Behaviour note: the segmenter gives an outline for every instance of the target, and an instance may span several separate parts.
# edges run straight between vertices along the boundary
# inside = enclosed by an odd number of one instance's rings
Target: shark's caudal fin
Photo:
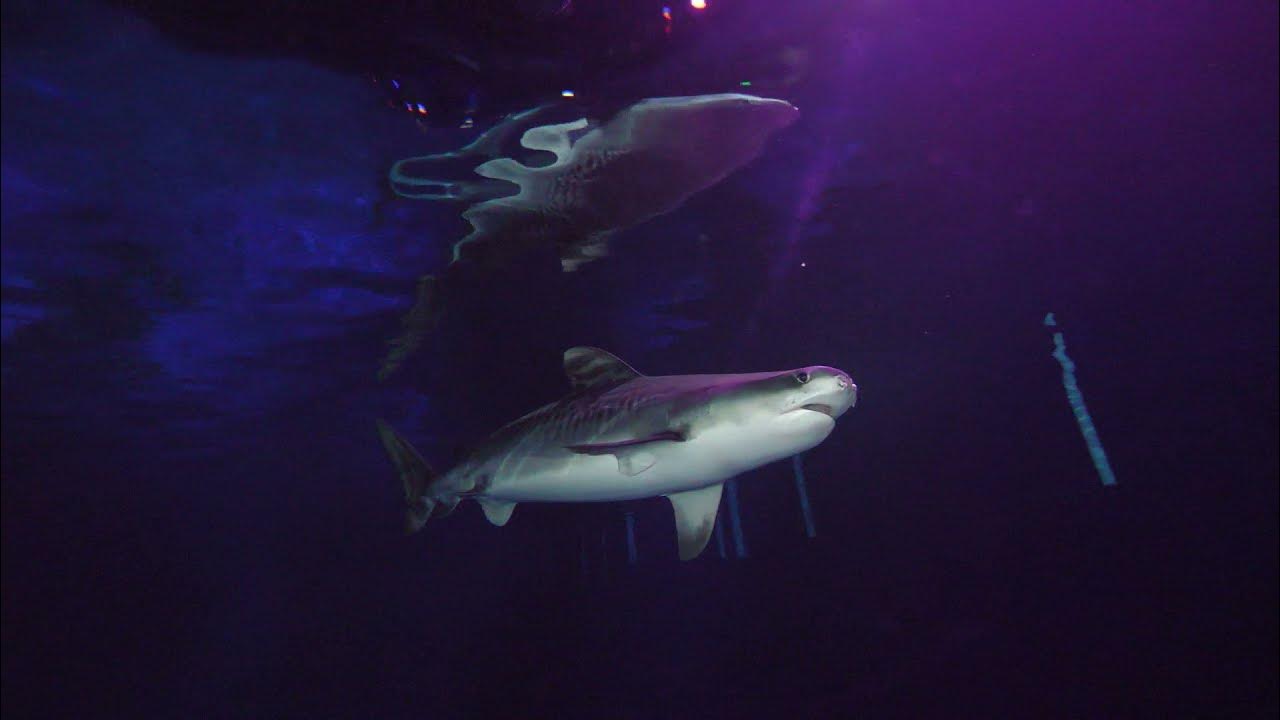
[[[440,300],[440,284],[435,276],[427,275],[419,279],[415,304],[402,320],[403,328],[399,336],[390,341],[391,347],[378,372],[377,377],[379,381],[384,381],[400,367],[421,345],[424,338],[438,323],[442,314],[442,308]]]
[[[384,446],[399,474],[403,485],[407,506],[405,517],[405,534],[417,532],[429,519],[447,516],[461,500],[456,493],[442,492],[438,482],[439,477],[407,440],[403,438],[383,420],[379,419],[377,423],[378,432]]]

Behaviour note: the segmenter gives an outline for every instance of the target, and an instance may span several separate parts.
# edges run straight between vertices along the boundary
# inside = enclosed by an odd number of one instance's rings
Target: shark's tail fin
[[[438,324],[442,313],[440,297],[440,284],[437,278],[431,275],[425,275],[418,280],[415,304],[402,320],[403,328],[400,334],[390,342],[391,347],[378,372],[378,381],[384,381],[400,368],[404,362],[417,351],[426,335]]]
[[[432,469],[408,441],[403,438],[383,420],[379,419],[377,423],[378,432],[385,448],[401,478],[407,504],[405,516],[405,533],[411,534],[421,529],[429,519],[447,516],[455,507],[461,498],[455,493],[448,492],[439,487],[440,476]]]

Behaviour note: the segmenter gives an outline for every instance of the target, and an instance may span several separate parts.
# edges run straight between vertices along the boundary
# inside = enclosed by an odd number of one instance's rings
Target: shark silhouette
[[[565,351],[564,367],[572,388],[569,395],[503,426],[450,471],[438,476],[407,441],[382,420],[377,421],[381,439],[400,475],[407,500],[406,531],[418,532],[430,518],[447,516],[464,499],[475,499],[493,525],[506,525],[517,503],[614,501],[666,496],[674,508],[680,559],[689,560],[702,552],[713,529],[724,482],[738,474],[815,447],[831,433],[838,418],[855,404],[857,389],[847,374],[831,367],[815,366],[782,372],[644,377],[615,356],[597,348],[579,347]]]

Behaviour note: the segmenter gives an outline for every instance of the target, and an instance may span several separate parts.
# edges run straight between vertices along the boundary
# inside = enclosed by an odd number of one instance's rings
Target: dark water
[[[569,21],[556,3],[392,6],[198,5],[5,2],[3,22],[3,700],[7,717],[663,718],[752,717],[1273,717],[1277,710],[1277,18],[1276,3],[716,3],[702,16],[677,3],[669,42],[656,5],[578,3]],[[861,401],[804,461],[818,536],[806,538],[790,464],[771,465],[739,479],[747,557],[677,562],[668,504],[525,505],[499,530],[471,506],[407,539],[400,534],[401,495],[372,423],[387,416],[439,465],[461,444],[564,392],[560,352],[580,343],[604,346],[649,374],[758,371],[827,363],[852,373]],[[535,263],[499,271],[465,291],[421,355],[387,384],[373,376],[420,273],[436,270],[465,228],[454,209],[392,198],[386,168],[401,157],[458,148],[470,135],[447,126],[469,82],[485,88],[478,124],[558,94],[563,77],[613,102],[649,96],[742,90],[791,100],[803,113],[754,163],[670,213],[624,233],[613,256],[569,277]],[[1069,408],[1051,333],[1060,330],[1119,484],[1103,487]],[[429,122],[387,104],[386,83],[398,72],[439,105]],[[635,512],[638,561],[628,564],[623,511]],[[446,58],[454,51],[481,66],[472,76]]]

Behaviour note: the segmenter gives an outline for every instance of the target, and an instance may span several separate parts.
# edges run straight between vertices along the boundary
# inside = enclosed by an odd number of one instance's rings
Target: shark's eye
[[[801,384],[806,384],[810,379],[810,374],[806,371],[800,370],[802,371],[796,371],[792,376]]]

